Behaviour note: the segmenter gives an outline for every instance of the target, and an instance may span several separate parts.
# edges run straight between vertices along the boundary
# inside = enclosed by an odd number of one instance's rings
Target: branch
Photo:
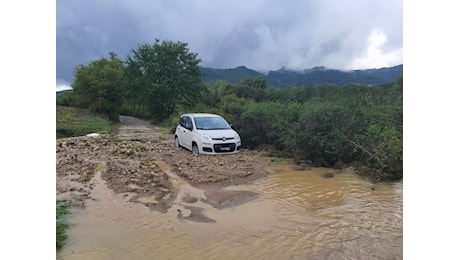
[[[358,143],[353,141],[349,139],[347,140],[356,147],[360,149],[364,152],[368,154],[371,158],[373,158],[377,160],[381,163],[381,160],[378,158],[379,157],[374,154],[376,153],[373,153],[367,149],[363,146]]]

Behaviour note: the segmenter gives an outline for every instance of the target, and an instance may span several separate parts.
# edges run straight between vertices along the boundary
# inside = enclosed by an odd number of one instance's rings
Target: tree
[[[162,120],[173,114],[178,105],[191,106],[199,100],[200,94],[204,87],[201,81],[201,73],[199,67],[201,60],[197,58],[197,54],[189,51],[188,44],[179,42],[163,41],[161,44],[157,38],[153,45],[147,44],[141,44],[137,49],[133,49],[127,59],[127,70],[128,86],[127,93],[136,93],[130,97],[135,98],[139,103],[145,104],[153,118],[157,120]]]
[[[229,84],[225,90],[225,95],[231,94],[235,94],[237,97],[251,99],[257,102],[261,102],[265,100],[266,92],[267,86],[268,88],[268,83],[266,79],[261,76],[251,78],[247,78],[243,80],[239,83],[235,85],[236,84]]]
[[[89,108],[92,111],[105,114],[113,121],[118,121],[118,115],[121,106],[122,100],[121,92],[124,72],[125,68],[122,60],[119,59],[115,53],[110,52],[110,59],[103,58],[90,62],[87,66],[83,65],[76,66],[75,75],[75,80],[72,86],[74,93],[81,106]]]

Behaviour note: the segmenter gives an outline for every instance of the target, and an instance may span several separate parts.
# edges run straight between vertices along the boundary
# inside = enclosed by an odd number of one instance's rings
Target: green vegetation
[[[78,66],[75,73],[75,81],[72,85],[76,103],[83,107],[87,107],[93,112],[101,113],[107,115],[109,119],[115,122],[118,122],[118,115],[121,108],[122,81],[125,70],[122,59],[121,61],[115,53],[110,53],[110,59],[103,58],[99,60],[93,61],[87,66],[81,65]]]
[[[402,98],[403,80],[401,76],[395,83],[372,87],[354,84],[339,86],[331,84],[321,84],[314,86],[301,86],[283,89],[268,87],[264,79],[260,77],[243,81],[237,85],[223,82],[216,82],[208,84],[200,105],[200,110],[216,112],[225,116],[239,132],[246,148],[255,148],[262,145],[270,145],[284,156],[288,156],[313,166],[338,167],[353,165],[364,175],[377,181],[402,179],[403,164],[402,151],[402,129],[403,125]]]
[[[86,109],[62,106],[56,106],[56,137],[57,139],[66,137],[83,136],[90,133],[106,133],[112,129],[115,125],[107,118],[100,114],[94,113]]]
[[[402,178],[402,95],[403,81],[401,76],[394,84],[370,87],[363,85],[352,84],[344,86],[325,84],[284,89],[266,87],[261,78],[245,81],[236,85],[217,83],[207,85],[209,96],[221,96],[206,104],[210,111],[216,111],[226,116],[239,132],[246,147],[253,148],[262,145],[271,145],[286,155],[314,166],[339,167],[352,164],[358,167],[359,171],[376,180],[396,180]]]
[[[373,86],[354,84],[340,86],[327,83],[323,83],[312,86],[299,86],[287,88],[277,88],[269,85],[265,77],[260,76],[246,79],[237,84],[224,81],[216,81],[206,84],[202,84],[197,54],[188,52],[187,44],[156,40],[153,45],[143,44],[131,52],[125,61],[121,62],[114,53],[110,53],[111,58],[92,62],[87,66],[78,66],[75,73],[74,92],[62,94],[56,104],[85,107],[93,111],[102,112],[115,122],[114,115],[120,113],[154,121],[173,131],[177,123],[179,115],[185,112],[199,112],[218,113],[225,117],[241,135],[244,147],[251,149],[261,146],[270,146],[276,149],[278,156],[291,158],[312,166],[336,167],[355,166],[359,172],[376,180],[394,180],[401,179],[403,175],[402,141],[403,123],[403,80],[402,76],[392,84]],[[65,114],[57,119],[57,134],[73,134],[77,131],[68,122],[74,121],[71,114]],[[89,122],[103,122],[102,118]]]
[[[154,44],[140,44],[138,48],[132,50],[125,61],[120,60],[115,53],[111,52],[109,59],[103,58],[91,62],[87,65],[78,65],[75,70],[75,80],[72,85],[73,91],[69,93],[65,93],[56,100],[58,105],[81,107],[90,109],[90,111],[105,114],[112,122],[118,122],[118,114],[124,114],[146,119],[151,119],[158,123],[171,116],[179,106],[190,107],[198,98],[204,87],[201,81],[201,74],[199,66],[201,60],[197,58],[197,54],[189,51],[186,43],[167,41],[160,42],[157,38]]]
[[[64,204],[58,204],[56,207],[56,250],[60,250],[64,245],[67,239],[66,230],[69,226],[67,222],[67,217],[69,213],[69,209],[68,205]]]
[[[201,81],[201,75],[199,67],[199,60],[196,53],[189,52],[187,44],[178,42],[165,41],[160,44],[158,38],[153,45],[147,44],[142,44],[136,49],[131,51],[132,54],[127,57],[126,65],[125,94],[126,92],[125,109],[127,113],[137,112],[142,109],[146,111],[155,121],[161,121],[167,118],[175,112],[177,106],[189,106],[197,100],[201,91],[204,87]]]

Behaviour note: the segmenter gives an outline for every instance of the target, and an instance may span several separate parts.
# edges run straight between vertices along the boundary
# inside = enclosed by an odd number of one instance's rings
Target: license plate
[[[230,147],[221,147],[220,150],[225,151],[229,151],[230,149]]]

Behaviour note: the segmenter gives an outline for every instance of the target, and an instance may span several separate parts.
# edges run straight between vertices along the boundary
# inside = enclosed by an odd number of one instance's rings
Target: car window
[[[231,129],[230,125],[226,122],[226,120],[220,117],[195,117],[194,119],[196,128],[202,130],[212,130],[227,129]]]
[[[180,118],[179,122],[180,126],[188,129],[191,130],[193,129],[192,121],[190,117],[186,116],[184,116]]]
[[[193,128],[193,126],[192,121],[190,117],[186,116],[184,119],[185,123],[185,128],[189,129],[190,130],[194,129]]]

